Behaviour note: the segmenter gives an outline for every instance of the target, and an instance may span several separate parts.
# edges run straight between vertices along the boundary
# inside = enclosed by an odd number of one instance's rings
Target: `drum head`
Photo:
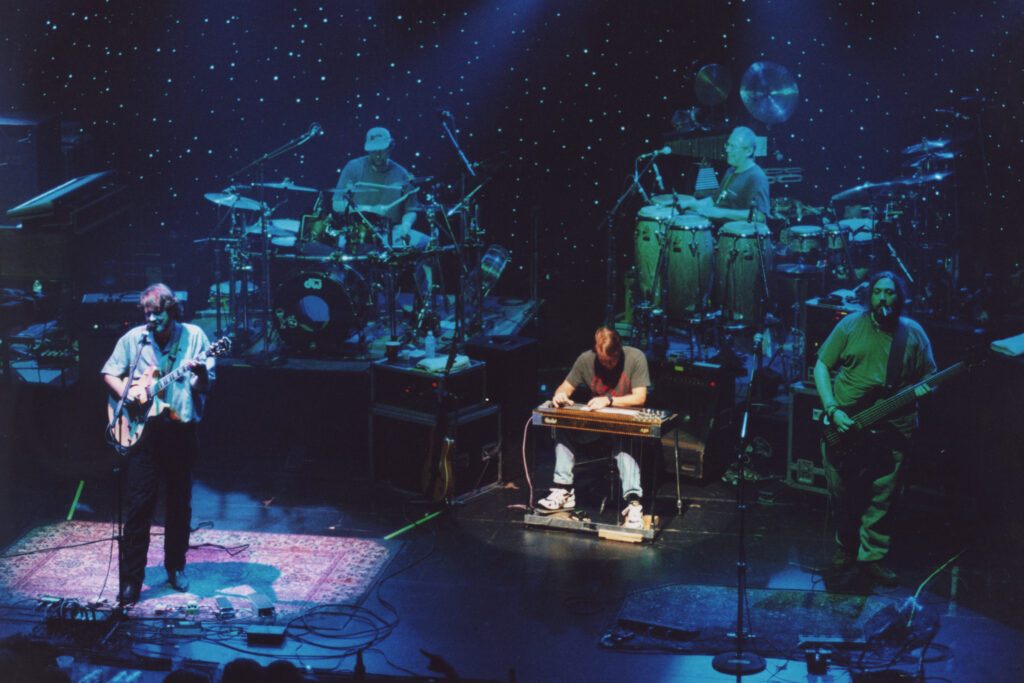
[[[284,342],[291,348],[299,350],[329,349],[338,347],[364,324],[369,310],[369,288],[364,278],[351,267],[344,266],[336,270],[303,272],[283,283],[279,288],[275,297],[274,320],[278,332]]]
[[[678,214],[674,207],[670,206],[647,205],[643,207],[638,211],[637,220],[660,220],[665,221]]]
[[[672,217],[669,222],[672,229],[697,230],[710,229],[711,225],[710,220],[703,216],[693,213],[689,213]]]
[[[751,223],[744,221],[732,221],[724,224],[718,233],[721,235],[727,235],[735,237],[752,237],[755,235],[765,236],[770,235],[770,231],[766,225],[761,223]]]

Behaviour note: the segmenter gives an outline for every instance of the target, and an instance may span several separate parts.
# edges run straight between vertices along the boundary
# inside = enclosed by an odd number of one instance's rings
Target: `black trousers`
[[[127,456],[123,466],[125,475],[124,526],[119,548],[120,581],[122,586],[130,582],[141,586],[144,581],[150,537],[150,530],[159,494],[160,484],[164,486],[166,499],[164,549],[164,565],[168,571],[184,569],[189,541],[191,519],[192,465],[198,450],[197,427],[196,423],[177,423],[155,420],[146,426],[146,431],[136,450]]]

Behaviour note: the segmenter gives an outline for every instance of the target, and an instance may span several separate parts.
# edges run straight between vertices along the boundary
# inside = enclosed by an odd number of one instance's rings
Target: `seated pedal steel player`
[[[623,345],[620,335],[613,329],[601,327],[594,333],[594,347],[578,356],[566,378],[555,391],[552,402],[557,408],[573,404],[571,396],[575,390],[588,391],[592,397],[588,402],[588,409],[599,410],[611,407],[630,408],[641,408],[646,401],[650,379],[647,361],[642,351],[633,347]],[[643,528],[642,491],[639,466],[636,461],[624,448],[624,437],[577,430],[568,430],[555,428],[555,467],[550,494],[537,504],[548,511],[568,510],[575,507],[574,474],[575,452],[581,444],[602,441],[614,449],[626,507],[622,512],[625,528]]]

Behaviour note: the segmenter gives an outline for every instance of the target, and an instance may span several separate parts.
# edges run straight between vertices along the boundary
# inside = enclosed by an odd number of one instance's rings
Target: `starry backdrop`
[[[386,125],[398,142],[392,157],[419,176],[433,176],[446,206],[458,201],[464,170],[435,110],[451,111],[459,143],[470,161],[485,162],[486,185],[478,194],[480,223],[489,242],[507,246],[513,259],[497,290],[509,296],[527,296],[533,246],[539,261],[540,333],[577,350],[604,316],[608,213],[631,183],[635,156],[663,146],[673,112],[697,105],[693,78],[703,64],[720,64],[734,84],[725,101],[702,114],[712,123],[750,126],[769,141],[765,169],[797,169],[771,192],[822,207],[834,193],[859,184],[908,175],[900,150],[925,138],[952,138],[957,146],[956,173],[936,188],[933,205],[960,217],[963,285],[973,287],[990,271],[1007,288],[1020,268],[1020,220],[1024,2],[823,2],[811,0],[741,2],[373,1],[274,2],[255,0],[208,3],[41,0],[2,9],[0,116],[57,116],[63,125],[61,180],[102,169],[117,169],[132,209],[95,235],[102,254],[95,261],[97,283],[129,290],[146,283],[110,280],[127,263],[150,259],[179,286],[200,292],[210,285],[210,247],[195,241],[222,234],[219,207],[203,198],[236,182],[284,180],[311,187],[332,187],[345,160],[360,154],[368,127]],[[751,117],[737,92],[744,71],[759,60],[785,66],[799,86],[799,102],[789,120],[769,126]],[[643,200],[631,195],[610,222],[620,272],[629,265],[634,217]],[[267,190],[262,197],[280,218],[298,218],[312,207],[308,194]],[[695,160],[672,155],[659,164],[667,182],[679,192],[693,193]],[[307,131],[317,121],[326,133],[236,179],[230,174]],[[1,127],[7,150],[17,143],[17,128]],[[650,175],[640,179],[653,192]]]

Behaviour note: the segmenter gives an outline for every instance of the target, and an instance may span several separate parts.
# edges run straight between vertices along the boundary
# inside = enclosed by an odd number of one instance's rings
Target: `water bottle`
[[[425,355],[426,358],[433,358],[436,354],[436,340],[432,331],[428,331],[424,341]]]

